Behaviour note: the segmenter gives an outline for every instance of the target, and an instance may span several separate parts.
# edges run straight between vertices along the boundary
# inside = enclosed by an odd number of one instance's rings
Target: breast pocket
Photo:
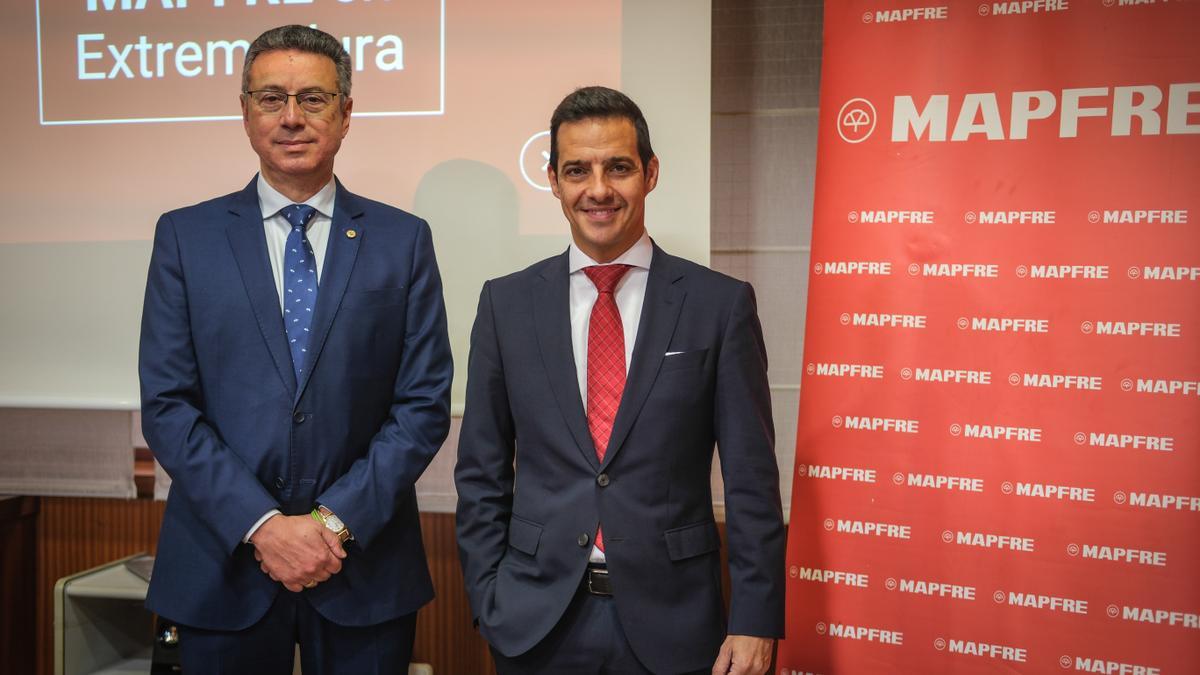
[[[389,307],[400,306],[405,303],[408,289],[404,287],[356,291],[348,290],[343,297],[341,305],[343,309],[354,309],[378,307]]]
[[[709,349],[700,349],[696,350],[673,353],[665,356],[661,368],[661,372],[666,372],[675,370],[696,369],[702,367],[708,354]]]

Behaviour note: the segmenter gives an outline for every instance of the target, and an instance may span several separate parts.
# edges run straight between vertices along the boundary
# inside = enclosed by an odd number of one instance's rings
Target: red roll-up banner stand
[[[1054,0],[942,3],[827,1],[813,242],[788,556],[788,633],[779,650],[777,673],[1200,673],[1200,1]]]

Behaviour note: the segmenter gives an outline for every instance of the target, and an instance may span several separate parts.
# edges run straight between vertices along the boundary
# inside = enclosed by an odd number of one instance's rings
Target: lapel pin
[[[345,231],[345,236],[350,239],[353,239],[357,237],[357,231],[353,229],[350,229]]]

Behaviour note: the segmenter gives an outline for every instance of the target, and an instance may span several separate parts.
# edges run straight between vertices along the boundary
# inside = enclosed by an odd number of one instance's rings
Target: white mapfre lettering
[[[1196,512],[1200,511],[1200,497],[1191,496],[1138,492],[1129,492],[1128,497],[1128,505],[1146,508],[1153,508],[1165,510],[1188,511]]]
[[[914,594],[972,601],[976,599],[976,589],[972,586],[958,585],[926,580],[900,579],[898,588],[901,592]]]
[[[1088,279],[1103,280],[1109,278],[1109,268],[1105,265],[1030,265],[1028,273],[1030,278],[1035,279]]]
[[[810,478],[834,480],[844,480],[853,482],[876,483],[876,470],[850,467],[815,465],[805,465],[807,470],[802,473]]]
[[[869,576],[865,574],[805,567],[800,567],[799,572],[799,579],[821,583],[842,585],[861,588],[869,588]]]
[[[948,643],[948,651],[952,653],[990,658],[1019,663],[1026,663],[1027,649],[1017,647],[951,639]]]
[[[1167,566],[1167,552],[1151,551],[1131,548],[1084,544],[1081,549],[1081,556],[1086,559],[1092,559],[1134,564],[1163,567]]]
[[[955,536],[955,544],[985,548],[1004,549],[1025,552],[1034,552],[1035,540],[1031,538],[996,534],[958,531]]]
[[[815,375],[833,377],[850,377],[872,379],[882,379],[884,375],[884,369],[883,365],[867,364],[815,363]]]
[[[1049,333],[1049,321],[1045,319],[1033,319],[998,317],[973,317],[970,321],[970,326],[973,331],[1025,333]]]
[[[1180,626],[1186,628],[1200,630],[1200,614],[1147,608],[1123,606],[1120,614],[1123,620],[1171,626]]]
[[[984,483],[983,479],[919,473],[907,473],[907,486],[912,487],[917,487],[937,489],[942,489],[950,491],[983,492]]]
[[[920,107],[911,95],[894,96],[891,138],[893,142],[925,141],[934,142],[961,142],[979,136],[989,141],[1028,139],[1031,124],[1049,127],[1046,132],[1062,138],[1076,138],[1079,134],[1079,123],[1081,118],[1111,118],[1103,133],[1099,123],[1089,123],[1090,133],[1114,136],[1131,136],[1135,130],[1142,136],[1200,133],[1200,101],[1191,100],[1200,90],[1200,82],[1171,83],[1166,94],[1156,85],[1075,88],[1062,90],[1059,97],[1049,90],[968,93],[958,103],[952,131],[950,131],[951,103],[950,94],[932,94]],[[1105,212],[1105,222],[1139,222],[1135,220],[1123,220],[1126,214],[1147,214],[1141,218],[1148,219],[1150,210]],[[999,101],[1002,96],[1011,100],[1006,126]],[[1181,211],[1155,211],[1157,218],[1176,217]],[[1109,213],[1115,214],[1120,220],[1108,221]],[[1058,123],[1050,121],[1057,111]],[[1162,105],[1166,99],[1164,124]]]
[[[1171,437],[1166,437],[1096,432],[1091,432],[1088,436],[1088,444],[1094,447],[1129,449],[1139,449],[1166,452],[1174,451],[1175,438]]]
[[[928,20],[942,20],[948,18],[948,6],[928,6],[911,8],[875,11],[874,18],[875,23],[883,23]]]
[[[1181,337],[1181,323],[1162,323],[1131,321],[1095,321],[1095,335],[1102,335],[1170,337]]]
[[[853,275],[886,276],[891,275],[891,262],[871,261],[828,261],[820,264],[824,275]]]
[[[859,210],[858,215],[859,222],[871,224],[934,224],[934,211],[886,210]]]
[[[1056,211],[1049,211],[978,211],[978,220],[979,224],[1056,224]]]
[[[1147,280],[1186,281],[1197,281],[1200,277],[1200,267],[1172,266],[1144,266],[1141,271],[1140,277]]]
[[[1009,605],[1049,611],[1088,615],[1088,602],[1083,600],[1038,594],[1033,594],[1009,591],[1006,600]]]
[[[853,625],[830,623],[828,627],[828,634],[832,637],[855,640],[876,642],[898,646],[903,644],[903,632],[892,631]]]
[[[1095,501],[1095,489],[1091,488],[1036,483],[1018,482],[1015,486],[1015,493],[1019,496],[1093,503]]]
[[[922,276],[929,277],[974,278],[997,278],[999,274],[999,266],[995,264],[957,263],[925,263],[921,269]]]
[[[1034,13],[1064,11],[1069,9],[1068,0],[1020,0],[1022,1],[998,2],[993,2],[991,6],[991,13],[995,15],[1016,15]]]
[[[1074,670],[1078,672],[1097,673],[1102,673],[1106,675],[1161,675],[1161,670],[1157,667],[1145,666],[1096,658],[1081,657],[1077,656],[1074,661]]]
[[[844,425],[846,429],[862,430],[914,434],[919,433],[919,420],[858,416],[844,416]]]
[[[1144,209],[1142,210],[1104,210],[1102,216],[1102,223],[1109,224],[1188,224],[1188,210],[1166,210]]]
[[[976,384],[987,385],[991,384],[991,371],[983,371],[956,369],[916,368],[913,372],[915,381],[963,384]]]
[[[868,326],[898,328],[926,328],[926,315],[867,313],[854,313],[852,317],[853,326]]]
[[[1040,388],[1069,389],[1099,391],[1102,389],[1102,377],[1098,376],[1068,375],[1057,374],[1025,373],[1021,379],[1023,387]]]
[[[886,523],[839,519],[836,523],[836,530],[840,533],[844,533],[900,539],[911,539],[911,526]]]
[[[1042,442],[1042,430],[1038,428],[1031,428],[997,425],[964,424],[963,429],[963,437],[968,438],[975,438],[1010,441],[1037,442]]]
[[[1136,384],[1136,392],[1141,393],[1149,393],[1175,395],[1200,395],[1200,381],[1171,380],[1159,379],[1137,379]]]

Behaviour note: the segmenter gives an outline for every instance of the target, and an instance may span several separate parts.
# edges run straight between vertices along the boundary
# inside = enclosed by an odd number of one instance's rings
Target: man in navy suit
[[[775,637],[782,635],[784,607],[784,539],[764,346],[751,286],[663,252],[645,233],[644,202],[660,175],[645,119],[631,99],[611,89],[590,86],[565,97],[552,116],[548,176],[570,226],[573,242],[566,252],[484,285],[471,338],[466,405],[456,469],[458,541],[472,612],[501,673],[763,673],[769,666]],[[709,483],[715,443],[724,480],[732,600],[727,618],[722,596],[720,543]]]
[[[163,215],[157,225],[146,290],[139,361],[144,435],[172,481],[146,606],[179,624],[183,669],[189,673],[291,673],[296,643],[305,673],[406,672],[412,649],[416,611],[434,596],[423,550],[414,485],[448,433],[452,366],[441,286],[428,224],[408,213],[352,194],[333,176],[334,158],[350,126],[350,59],[336,39],[311,27],[287,26],[267,31],[246,52],[241,102],[245,130],[260,161],[260,173],[242,191]]]

